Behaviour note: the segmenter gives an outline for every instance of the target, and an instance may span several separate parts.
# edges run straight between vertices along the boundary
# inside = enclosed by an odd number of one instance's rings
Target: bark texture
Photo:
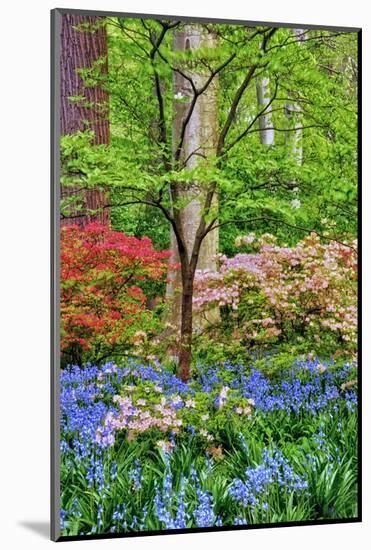
[[[204,161],[216,152],[218,133],[218,82],[216,77],[202,94],[198,97],[183,136],[182,131],[183,125],[191,106],[194,95],[191,84],[187,78],[176,72],[174,76],[174,96],[173,149],[175,153],[181,139],[183,144],[178,161],[180,166],[195,167],[200,160]],[[181,184],[177,186],[177,200],[185,201],[185,206],[180,211],[180,222],[189,259],[194,246],[196,233],[200,223],[206,190],[196,182],[188,185]],[[192,298],[184,287],[186,283],[182,283],[182,273],[180,269],[176,270],[170,268],[168,274],[167,299],[170,306],[170,312],[169,321],[174,328],[179,331],[182,324],[182,309],[187,308],[192,308]],[[188,25],[174,32],[174,51],[195,50],[202,48],[216,48],[216,37],[200,26]],[[213,230],[203,239],[198,256],[197,269],[204,270],[216,270],[216,261],[215,257],[218,251],[218,243],[219,239],[218,230]],[[183,72],[193,80],[197,89],[201,89],[211,74],[206,70],[203,74],[190,67]],[[171,239],[172,262],[180,262],[177,240],[172,230]],[[207,321],[214,322],[219,319],[219,311],[216,309],[209,313]],[[196,316],[193,320],[194,329],[200,328],[206,321]],[[212,209],[218,208],[214,197]],[[188,277],[193,281],[194,273],[188,273]]]
[[[89,16],[62,14],[60,67],[61,77],[61,108],[60,119],[62,135],[69,134],[90,129],[94,132],[93,144],[109,144],[108,93],[100,86],[87,87],[78,72],[79,69],[92,68],[98,61],[100,69],[103,74],[107,72],[107,38],[105,26],[99,25],[101,18]],[[62,198],[71,197],[70,213],[68,217],[61,220],[61,225],[69,225],[74,224],[83,225],[90,221],[99,221],[104,224],[109,224],[109,208],[103,208],[107,203],[104,192],[100,190],[81,190],[69,186],[61,189]],[[84,215],[84,211],[98,211],[92,215]],[[71,101],[71,97],[84,98],[80,101]],[[76,210],[78,205],[82,206],[82,210]]]

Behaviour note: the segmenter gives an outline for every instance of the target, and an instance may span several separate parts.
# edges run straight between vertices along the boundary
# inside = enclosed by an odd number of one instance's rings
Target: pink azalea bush
[[[353,352],[356,348],[357,308],[357,241],[342,243],[333,240],[323,244],[313,232],[293,247],[282,247],[277,245],[275,236],[266,234],[257,240],[253,234],[236,239],[237,246],[248,245],[253,252],[236,254],[232,259],[219,254],[219,268],[217,272],[198,271],[196,275],[194,309],[207,317],[207,310],[216,306],[221,307],[234,326],[233,337],[252,342],[288,341],[294,337],[299,342],[306,338],[313,344],[320,344],[330,339],[336,348],[341,347]]]
[[[121,388],[122,392],[113,396],[112,400],[114,407],[108,411],[95,433],[95,440],[101,447],[110,447],[114,445],[118,437],[133,441],[143,435],[150,435],[156,441],[156,445],[164,449],[171,450],[174,434],[184,438],[188,437],[190,428],[193,435],[199,438],[199,443],[204,446],[213,443],[220,429],[233,421],[240,429],[248,416],[250,419],[253,412],[254,400],[238,394],[228,386],[218,384],[211,393],[195,392],[191,387],[187,388],[187,393],[179,394],[175,388],[175,393],[164,395],[164,388],[151,382],[144,382],[140,387],[133,385],[126,385]],[[100,378],[98,385],[103,387],[104,378]],[[210,410],[210,399],[213,403],[213,411]],[[105,373],[111,372],[107,369]]]
[[[177,418],[176,410],[172,408],[165,397],[162,397],[160,403],[156,404],[150,402],[148,408],[141,408],[147,404],[145,399],[138,400],[135,404],[130,396],[115,396],[115,400],[119,407],[119,414],[109,412],[104,421],[104,425],[97,428],[96,440],[102,444],[106,433],[107,435],[106,444],[111,445],[114,443],[114,432],[123,430],[127,431],[129,440],[134,439],[135,436],[154,428],[164,433],[168,432],[177,433],[182,424],[182,420]]]

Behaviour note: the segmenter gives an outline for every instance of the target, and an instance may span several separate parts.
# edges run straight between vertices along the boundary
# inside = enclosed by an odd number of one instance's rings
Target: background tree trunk
[[[263,115],[259,117],[260,137],[261,143],[264,145],[274,145],[274,133],[272,115],[272,103],[266,109]],[[270,92],[269,87],[270,81],[268,77],[261,77],[256,80],[257,101],[259,110],[262,110],[265,106],[269,104],[270,100]]]
[[[103,60],[99,67],[103,74],[107,72],[107,37],[105,25],[99,24],[103,18],[62,14],[60,69],[61,73],[61,134],[72,134],[76,132],[91,129],[94,133],[93,144],[109,144],[108,93],[100,86],[86,87],[82,78],[78,73],[78,69],[91,68],[97,60]],[[109,208],[103,208],[107,203],[105,193],[101,190],[92,189],[79,192],[78,188],[69,187],[61,188],[61,199],[76,196],[76,200],[71,199],[70,216],[61,220],[61,225],[69,225],[73,224],[84,225],[90,221],[99,221],[105,225],[109,223]],[[70,101],[70,97],[82,97],[82,101]],[[84,211],[98,211],[91,215],[84,215]],[[83,208],[77,211],[78,204]]]
[[[301,128],[302,125],[301,106],[294,101],[286,103],[286,115],[290,124],[293,129],[286,133],[286,143],[289,150],[289,154],[296,162],[300,167],[303,159],[303,152],[302,137],[303,131]],[[305,31],[302,29],[293,29],[293,33],[300,45],[305,40]],[[291,182],[294,187],[297,182]]]
[[[215,154],[218,135],[218,84],[216,76],[211,84],[198,98],[185,132],[179,163],[191,168],[196,166],[200,159],[205,159],[209,156]],[[188,186],[183,185],[178,191],[178,199],[190,200],[181,210],[180,215],[183,233],[189,258],[193,248],[196,232],[200,222],[202,205],[205,197],[205,193],[201,186],[194,182]],[[174,78],[174,96],[173,149],[175,150],[180,139],[182,124],[189,110],[193,95],[191,83],[184,77],[175,71]],[[200,26],[194,25],[187,25],[174,32],[174,51],[196,50],[200,48],[215,48],[217,44],[216,36]],[[170,267],[168,274],[168,281],[166,294],[170,309],[168,322],[179,332],[182,322],[182,275],[180,269],[175,270]],[[218,251],[218,245],[219,239],[218,230],[214,230],[206,236],[201,245],[197,269],[215,271],[217,266],[215,257]],[[210,73],[201,74],[191,69],[186,72],[193,81],[198,89],[203,86]],[[179,258],[177,242],[173,231],[171,231],[171,240],[172,262],[179,262]],[[219,319],[219,311],[216,307],[208,315],[207,321],[214,322]],[[200,328],[205,323],[196,315],[193,320],[195,328]],[[218,206],[214,198],[213,209]]]

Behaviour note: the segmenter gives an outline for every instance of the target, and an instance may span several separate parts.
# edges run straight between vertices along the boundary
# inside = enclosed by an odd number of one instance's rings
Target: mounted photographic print
[[[57,9],[52,14],[52,539],[66,540],[361,521],[358,341],[360,336],[358,306],[359,143],[360,29]]]

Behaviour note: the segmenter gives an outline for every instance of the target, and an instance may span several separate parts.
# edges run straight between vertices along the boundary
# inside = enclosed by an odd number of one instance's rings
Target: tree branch
[[[292,128],[286,128],[268,127],[264,129],[266,130],[273,130],[279,132],[289,132],[307,129],[314,128],[325,128],[330,127],[326,124],[314,124],[310,125],[304,126],[299,126]],[[259,129],[254,129],[247,132],[249,134],[262,131]]]
[[[183,121],[181,131],[180,138],[174,157],[175,161],[178,162],[180,158],[185,136],[185,133],[190,120],[197,102],[198,97],[204,93],[210,85],[214,78],[226,67],[231,63],[236,56],[236,51],[234,53],[213,71],[212,71],[210,75],[204,84],[201,88],[197,89],[192,79],[186,78],[190,80],[193,92],[193,96],[191,104],[187,114]],[[180,74],[185,75],[182,73],[178,73]]]
[[[182,149],[185,136],[186,129],[189,122],[193,113],[197,101],[198,95],[197,96],[197,91],[195,88],[193,95],[191,103],[187,114],[185,118],[183,119],[179,141],[174,155],[174,159],[176,163],[179,161]]]
[[[269,101],[261,111],[256,115],[252,121],[245,130],[226,147],[224,147],[224,152],[227,153],[235,145],[249,133],[249,131],[255,123],[269,108],[272,104],[276,97],[278,88],[278,81],[276,81],[275,90],[272,96]],[[271,128],[264,128],[264,130],[259,128],[259,131],[265,131]]]
[[[162,30],[156,42],[153,41],[151,36],[149,33],[149,39],[153,47],[150,53],[151,64],[155,80],[155,88],[159,111],[159,141],[163,146],[162,155],[164,164],[167,170],[171,170],[171,161],[169,157],[169,148],[167,134],[165,111],[163,98],[161,88],[160,78],[157,70],[156,69],[154,61],[156,53],[158,52],[162,42],[164,39],[167,32],[171,26],[162,24]]]
[[[327,39],[332,38],[338,36],[346,35],[349,33],[343,32],[338,32],[340,33],[335,33],[331,35],[323,35],[311,37],[306,37],[305,42],[306,43],[310,42],[308,41]],[[274,49],[285,47],[285,46],[298,43],[297,39],[295,37],[295,40],[291,40],[287,39],[281,44],[277,44],[267,49],[266,51],[269,52]]]
[[[270,222],[284,225],[293,229],[299,230],[309,234],[314,233],[318,236],[326,240],[336,242],[341,245],[351,249],[357,254],[357,249],[347,243],[345,243],[333,237],[329,237],[318,231],[314,229],[295,225],[284,221],[280,219],[264,216],[260,217],[241,220],[235,219],[226,221],[211,228],[210,231],[223,226],[231,224],[244,224],[252,222]]]
[[[256,63],[255,65],[251,66],[246,76],[237,91],[234,98],[225,123],[220,133],[217,146],[216,153],[217,156],[221,156],[224,150],[225,139],[232,124],[240,101],[244,93],[250,82],[257,67]]]

